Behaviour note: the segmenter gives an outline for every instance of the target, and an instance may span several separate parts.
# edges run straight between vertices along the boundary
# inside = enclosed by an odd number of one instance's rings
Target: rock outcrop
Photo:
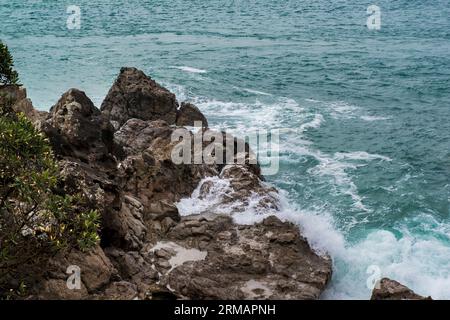
[[[90,99],[83,92],[76,89],[69,89],[50,110],[50,117],[48,121],[52,129],[57,131],[49,134],[53,144],[59,156],[69,156],[80,160],[86,163],[94,164],[110,160],[113,147],[113,128],[107,117],[102,114],[94,105]]]
[[[45,113],[37,111],[33,106],[31,100],[27,96],[26,89],[20,86],[14,85],[9,85],[5,86],[0,86],[0,104],[7,103],[11,103],[14,111],[19,113],[23,113],[33,122],[39,121],[43,117],[45,116]]]
[[[372,293],[371,300],[432,300],[432,297],[424,297],[417,294],[413,291],[407,287],[396,281],[392,280],[388,278],[382,278],[377,284],[374,289]]]
[[[330,260],[326,257],[320,257],[313,252],[305,239],[300,236],[298,227],[288,223],[283,223],[273,215],[257,225],[236,225],[229,216],[225,216],[207,215],[185,217],[154,245],[149,245],[143,252],[148,254],[160,276],[160,281],[183,297],[198,299],[317,299],[329,280],[331,273]]]
[[[212,163],[179,163],[173,160],[172,153],[177,142],[171,138],[175,130],[203,117],[199,110],[184,103],[179,111],[174,95],[137,69],[124,68],[105,99],[100,112],[84,93],[75,89],[68,90],[37,126],[49,137],[60,165],[61,189],[66,192],[83,194],[90,208],[98,210],[102,214],[101,244],[88,252],[73,251],[62,253],[52,260],[44,278],[31,288],[35,298],[67,299],[160,299],[188,298],[209,299],[317,299],[325,288],[331,276],[331,258],[314,253],[296,226],[272,216],[255,225],[238,225],[229,216],[218,214],[212,209],[197,215],[180,217],[176,203],[191,194],[206,177],[216,177],[230,181],[230,190],[222,200],[243,203],[242,207],[236,206],[234,210],[242,214],[251,197],[258,194],[260,210],[274,212],[280,209],[275,189],[264,183],[258,163],[249,161],[253,155],[248,145],[244,144],[243,150],[233,150],[239,140],[222,132],[214,133],[225,138],[221,143],[233,160],[243,157],[247,160],[240,164]],[[80,267],[82,284],[79,290],[71,290],[66,287],[67,269],[71,264]],[[207,128],[199,128],[197,133],[186,132],[186,138],[207,132]]]
[[[170,124],[175,124],[177,116],[177,110],[178,106],[175,95],[155,82],[141,71],[135,68],[122,68],[118,77],[106,97],[101,106],[102,111],[112,122],[117,130],[128,120],[132,118],[137,118],[143,120],[163,120]]]
[[[196,122],[200,122],[202,127],[208,128],[208,122],[206,118],[196,106],[190,103],[185,103],[183,102],[177,112],[176,126],[194,126]]]

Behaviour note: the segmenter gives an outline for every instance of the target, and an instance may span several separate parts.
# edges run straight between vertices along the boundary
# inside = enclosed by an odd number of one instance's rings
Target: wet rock
[[[267,184],[260,180],[259,176],[252,172],[248,167],[240,165],[229,165],[224,167],[220,175],[220,178],[229,180],[232,191],[225,194],[223,199],[225,203],[235,202],[239,202],[242,204],[238,206],[237,205],[236,210],[243,210],[248,207],[250,202],[257,202],[253,205],[255,210],[263,212],[269,210],[280,210],[280,205],[276,189],[267,185]]]
[[[149,287],[144,298],[144,299],[149,300],[176,300],[180,298],[180,297],[176,295],[169,289],[158,284],[153,284],[155,285],[149,286]]]
[[[161,86],[141,71],[135,68],[122,68],[118,77],[108,93],[102,104],[101,109],[104,115],[115,124],[116,129],[120,128],[128,120],[134,118],[145,120],[163,120],[170,124],[175,124],[177,115],[177,103],[174,94]]]
[[[122,147],[126,155],[119,165],[126,176],[124,191],[140,199],[149,214],[154,213],[161,213],[162,205],[154,205],[163,201],[170,204],[177,201],[183,197],[190,195],[203,177],[218,174],[215,165],[175,164],[172,159],[172,150],[176,143],[171,141],[171,136],[174,129],[168,126],[164,121],[145,121],[137,119],[130,119],[121,129],[115,133],[115,142]],[[168,210],[173,212],[173,207]]]
[[[371,300],[432,300],[431,296],[427,297],[421,296],[417,294],[413,291],[407,287],[396,281],[392,280],[388,278],[382,278],[377,284],[374,289],[372,293]]]
[[[305,239],[300,236],[298,228],[290,223],[285,223],[272,216],[260,223],[252,226],[234,224],[230,217],[210,215],[183,217],[180,223],[169,232],[166,239],[147,249],[150,257],[155,261],[168,261],[168,267],[157,262],[156,267],[161,275],[160,282],[172,289],[175,294],[195,299],[317,299],[325,287],[331,277],[331,259],[327,256],[320,256],[311,249]],[[165,249],[164,255],[160,253],[161,249]]]

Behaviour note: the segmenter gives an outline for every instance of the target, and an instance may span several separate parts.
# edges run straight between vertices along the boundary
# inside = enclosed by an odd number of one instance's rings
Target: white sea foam
[[[260,95],[268,96],[272,96],[270,95],[272,94],[264,92],[256,90],[245,88],[243,90],[249,93]]]
[[[381,272],[380,276],[387,276],[403,283],[420,294],[433,296],[435,298],[450,298],[450,245],[450,231],[447,226],[429,221],[424,230],[435,233],[436,237],[417,234],[400,228],[408,222],[399,221],[396,234],[389,230],[375,229],[355,240],[349,241],[346,237],[348,229],[341,230],[334,221],[333,213],[326,208],[306,209],[299,207],[293,207],[286,192],[280,191],[281,211],[268,211],[262,215],[253,204],[259,201],[256,194],[244,211],[233,214],[234,208],[243,203],[221,204],[221,197],[230,190],[229,181],[214,177],[205,179],[214,183],[208,194],[200,199],[198,187],[190,198],[183,199],[177,204],[181,215],[186,215],[205,212],[232,214],[237,223],[252,224],[260,221],[270,214],[275,214],[281,219],[296,223],[313,248],[320,253],[328,252],[333,259],[333,279],[323,296],[324,299],[368,299],[372,291],[366,285],[369,276],[367,272],[369,266],[378,266]],[[363,222],[364,213],[371,211],[364,201],[352,179],[353,172],[373,161],[391,162],[392,159],[384,155],[369,153],[365,151],[343,152],[328,154],[314,148],[314,144],[305,137],[309,128],[319,129],[325,121],[324,115],[316,112],[308,113],[293,100],[282,98],[272,104],[265,104],[258,101],[252,104],[220,101],[202,98],[191,98],[208,116],[215,119],[215,123],[236,135],[241,136],[250,131],[265,128],[287,126],[281,129],[280,151],[286,153],[288,157],[295,155],[289,162],[301,161],[302,157],[312,157],[319,163],[308,170],[308,174],[327,178],[336,186],[336,192],[348,195],[353,201],[354,207],[363,213],[362,216],[354,217],[354,225]],[[346,118],[362,117],[360,108],[343,103],[332,107],[331,117]],[[419,221],[427,221],[424,216]],[[224,118],[216,117],[222,113]]]
[[[342,101],[336,101],[338,102],[333,102],[328,104],[329,108],[331,109],[331,113],[332,117],[337,119],[342,118],[346,118],[348,119],[353,118],[361,111],[360,107],[353,105],[347,103]]]
[[[334,256],[335,262],[333,283],[323,296],[327,299],[366,299],[370,297],[371,291],[367,286],[367,279],[372,275],[367,273],[369,266],[376,266],[380,272],[379,277],[389,277],[406,285],[418,293],[424,295],[430,295],[436,299],[450,298],[450,271],[449,267],[450,246],[434,238],[420,238],[414,237],[406,233],[398,239],[391,231],[381,230],[374,230],[364,239],[352,246],[346,248]]]
[[[219,206],[222,201],[222,196],[232,191],[229,180],[220,178],[216,176],[214,177],[208,177],[202,180],[189,198],[184,198],[179,201],[177,205],[180,215],[183,216],[195,214],[200,214],[208,210],[214,209],[218,213],[228,214],[232,212],[232,207],[226,206]],[[208,193],[202,197],[200,197],[200,192],[201,188],[204,183],[210,183],[211,187]]]
[[[319,160],[319,164],[315,167],[309,169],[308,172],[311,174],[321,176],[327,176],[332,178],[335,185],[339,187],[340,192],[351,197],[355,208],[367,212],[372,211],[363,204],[363,198],[358,194],[358,190],[347,171],[357,169],[358,165],[346,162],[343,162],[317,151],[312,153],[317,160]]]
[[[260,222],[269,215],[274,214],[284,221],[290,221],[298,225],[302,233],[316,252],[320,254],[329,253],[333,259],[333,280],[323,296],[324,299],[369,299],[372,290],[367,287],[367,283],[370,276],[367,271],[370,266],[376,266],[380,271],[378,278],[389,277],[405,284],[420,294],[429,295],[435,298],[450,298],[450,271],[449,267],[450,246],[434,238],[420,238],[414,237],[406,230],[399,239],[392,232],[385,230],[374,230],[355,244],[347,243],[342,232],[336,229],[332,215],[322,209],[315,211],[292,208],[283,191],[279,194],[281,205],[281,211],[270,211],[263,214],[254,210],[251,203],[246,210],[232,215],[235,222],[242,224],[251,224]],[[229,183],[225,180],[214,177],[203,180],[214,182],[215,186],[206,197],[200,199],[198,189],[194,192],[191,198],[183,199],[177,204],[181,215],[197,214],[203,211],[225,214],[233,214],[235,204],[231,203],[221,206],[217,206],[222,195],[229,187]]]
[[[300,126],[299,131],[302,133],[308,129],[311,128],[315,128],[315,129],[320,127],[324,121],[324,119],[322,115],[320,114],[315,114],[314,118],[312,121],[305,123]]]
[[[361,119],[365,121],[371,122],[376,121],[381,121],[391,119],[388,117],[378,116],[374,116],[364,115],[359,117],[361,118]]]
[[[189,73],[193,73],[202,74],[207,73],[207,70],[200,69],[192,67],[186,66],[173,66],[172,68],[178,69]]]
[[[330,114],[333,118],[338,119],[353,119],[358,118],[364,121],[370,122],[379,121],[383,121],[391,118],[383,116],[378,116],[366,114],[363,108],[347,103],[343,101],[338,101],[336,102],[330,102],[325,104],[330,110]]]
[[[382,155],[376,154],[371,154],[364,151],[358,151],[354,152],[349,152],[345,153],[341,152],[337,153],[334,154],[335,159],[344,160],[357,160],[370,161],[375,160],[392,161],[392,159],[388,157]]]

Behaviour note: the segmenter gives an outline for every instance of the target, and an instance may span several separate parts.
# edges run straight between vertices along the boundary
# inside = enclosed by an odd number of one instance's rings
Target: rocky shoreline
[[[264,184],[259,165],[247,161],[243,164],[175,164],[170,156],[174,146],[171,136],[177,128],[194,125],[194,121],[201,121],[204,128],[197,128],[200,133],[209,131],[206,117],[194,105],[177,101],[174,95],[136,68],[123,68],[98,110],[82,90],[69,89],[48,112],[35,111],[23,88],[13,87],[5,89],[15,102],[14,110],[22,112],[49,138],[60,168],[61,190],[68,193],[80,193],[87,199],[90,208],[98,210],[102,215],[101,243],[89,252],[74,250],[62,252],[52,259],[40,277],[35,279],[30,290],[30,299],[318,299],[331,279],[333,262],[329,256],[315,253],[295,225],[271,216],[254,225],[242,225],[235,223],[229,215],[218,214],[212,210],[189,216],[179,216],[177,201],[190,196],[205,177],[221,177],[229,180],[231,190],[222,201],[248,202],[251,195],[258,194],[261,208],[277,209],[276,191]],[[67,288],[68,266],[78,266],[81,273],[81,287],[76,290]],[[373,298],[418,298],[412,295],[401,295],[383,280],[382,285],[391,288],[386,291],[374,293]],[[218,133],[235,143],[237,139],[225,133]],[[246,145],[244,157],[251,158],[251,150]],[[205,182],[199,190],[208,193],[209,185]],[[224,151],[230,144],[223,142]],[[234,158],[243,156],[234,152]]]

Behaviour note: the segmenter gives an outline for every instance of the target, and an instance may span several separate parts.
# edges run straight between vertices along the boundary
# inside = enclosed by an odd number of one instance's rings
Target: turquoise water
[[[420,293],[450,299],[450,1],[376,1],[382,13],[381,31],[369,31],[366,26],[366,10],[372,1],[275,1],[269,0],[121,1],[40,1],[0,0],[0,37],[10,46],[22,81],[36,107],[46,111],[70,86],[84,90],[99,107],[121,66],[136,66],[175,92],[181,100],[191,100],[197,104],[215,127],[224,127],[239,135],[261,128],[281,128],[280,172],[267,180],[282,190],[286,201],[286,217],[298,222],[315,247],[328,250],[334,259],[334,277],[323,298],[368,298],[371,292],[366,285],[374,266],[385,276],[393,277]],[[77,4],[82,10],[81,30],[66,29],[66,6]]]

